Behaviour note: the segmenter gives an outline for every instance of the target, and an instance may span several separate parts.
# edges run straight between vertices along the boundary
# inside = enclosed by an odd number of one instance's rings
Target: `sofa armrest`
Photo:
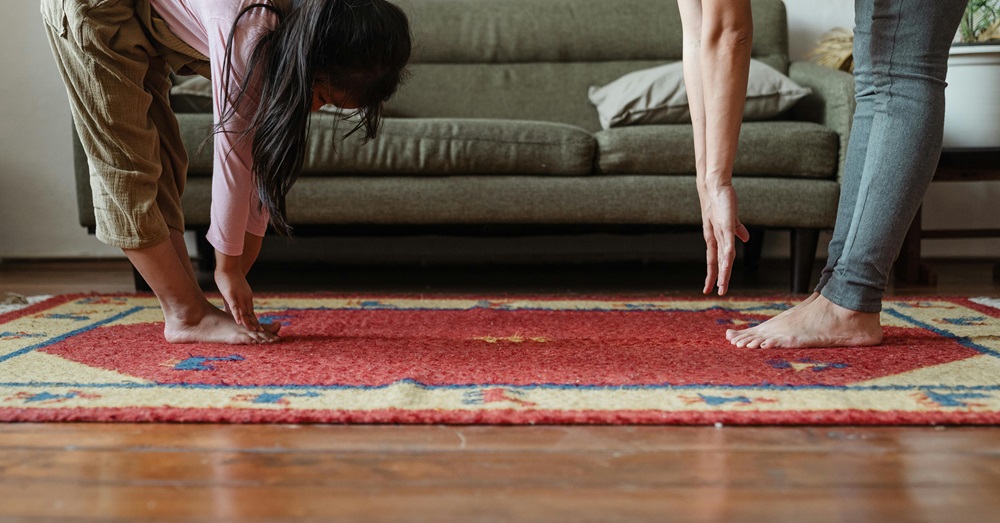
[[[818,123],[833,129],[839,136],[840,143],[837,179],[842,179],[847,149],[855,109],[854,82],[851,74],[809,62],[796,61],[791,63],[788,73],[791,79],[802,86],[812,88],[812,94],[799,101],[792,109],[791,116],[794,120]]]

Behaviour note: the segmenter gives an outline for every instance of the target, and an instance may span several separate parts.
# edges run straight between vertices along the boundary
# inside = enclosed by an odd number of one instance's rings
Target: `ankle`
[[[203,303],[183,304],[178,304],[168,307],[163,307],[165,323],[183,326],[192,326],[200,324],[204,319],[212,311],[208,310],[213,306],[208,302],[203,299]]]
[[[868,312],[855,310],[844,307],[830,300],[821,294],[816,300],[821,306],[841,320],[853,322],[870,322],[872,321],[879,322],[880,312]]]

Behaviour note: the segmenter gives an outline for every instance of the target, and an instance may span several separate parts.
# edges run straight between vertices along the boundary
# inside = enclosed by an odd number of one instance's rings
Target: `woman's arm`
[[[684,70],[694,133],[698,191],[702,209],[703,233],[706,243],[707,276],[703,293],[708,294],[717,284],[720,296],[726,293],[735,254],[734,235],[747,242],[749,234],[737,217],[737,198],[732,186],[732,172],[745,100],[752,40],[752,18],[749,0],[678,0],[684,32]]]

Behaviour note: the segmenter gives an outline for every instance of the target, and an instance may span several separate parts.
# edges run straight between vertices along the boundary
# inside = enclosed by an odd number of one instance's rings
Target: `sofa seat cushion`
[[[815,123],[783,121],[762,122],[745,122],[742,126],[734,170],[737,175],[806,178],[833,178],[838,170],[839,136],[831,129]],[[696,171],[692,126],[686,125],[653,125],[616,128],[596,133],[598,148],[597,170],[604,174],[692,174]]]

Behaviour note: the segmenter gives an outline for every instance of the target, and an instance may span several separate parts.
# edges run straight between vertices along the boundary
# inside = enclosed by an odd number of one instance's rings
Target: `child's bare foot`
[[[793,307],[782,312],[770,319],[766,322],[753,327],[741,330],[728,329],[726,333],[726,338],[736,346],[741,341],[747,342],[757,336],[760,328],[767,323],[792,313],[805,306],[813,302],[816,298],[820,296],[820,292],[815,292],[803,301]]]
[[[164,335],[169,343],[196,343],[203,342],[212,343],[245,344],[272,343],[278,339],[275,333],[270,332],[269,326],[265,326],[265,332],[253,332],[235,323],[231,316],[205,302],[204,308],[197,313],[189,314],[184,317],[167,317],[165,322]]]
[[[868,346],[881,343],[883,335],[878,313],[866,313],[854,311],[838,306],[821,295],[817,295],[801,305],[771,319],[753,329],[754,333],[738,337],[739,331],[727,331],[727,337],[736,347],[759,348],[790,348]]]

